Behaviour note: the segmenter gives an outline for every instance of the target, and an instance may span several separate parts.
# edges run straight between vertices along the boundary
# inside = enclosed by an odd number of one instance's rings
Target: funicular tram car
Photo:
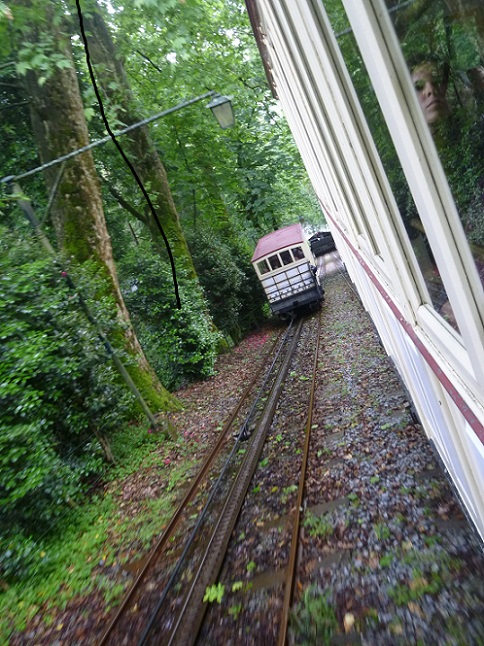
[[[343,262],[413,402],[425,432],[435,448],[479,534],[484,541],[484,4],[483,0],[245,0],[248,12],[270,88],[282,107]],[[269,269],[260,278],[276,276],[276,269]],[[258,252],[256,263],[271,254]]]
[[[297,223],[280,229],[263,236],[258,242],[252,258],[252,263],[265,291],[272,313],[283,318],[305,306],[312,307],[318,306],[323,299],[323,289],[321,285],[317,264],[301,225]]]

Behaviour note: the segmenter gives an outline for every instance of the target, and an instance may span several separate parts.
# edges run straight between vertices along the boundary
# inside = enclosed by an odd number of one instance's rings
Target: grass
[[[10,585],[0,598],[0,635],[3,643],[8,643],[8,635],[11,629],[24,630],[29,619],[38,613],[42,606],[44,610],[64,609],[71,597],[75,594],[87,593],[96,587],[96,576],[92,576],[94,569],[105,556],[105,565],[113,562],[113,555],[106,553],[103,548],[107,537],[107,527],[104,523],[104,516],[113,512],[112,499],[108,498],[102,504],[96,503],[89,508],[72,517],[69,525],[65,525],[62,537],[44,544],[41,561],[36,565],[29,578]],[[50,613],[46,613],[50,621]]]
[[[122,451],[124,460],[121,466],[112,469],[105,481],[105,492],[94,496],[81,507],[71,510],[53,530],[52,535],[38,542],[38,553],[28,576],[21,580],[7,582],[0,594],[0,643],[8,643],[12,631],[24,630],[31,619],[41,610],[45,623],[52,624],[58,611],[64,609],[75,596],[86,595],[95,590],[101,593],[107,608],[119,601],[126,585],[118,580],[112,568],[132,557],[126,548],[134,543],[142,548],[149,548],[153,538],[161,533],[164,525],[171,515],[181,485],[194,464],[193,460],[185,459],[165,465],[166,448],[174,445],[165,441],[162,445],[160,436],[147,435],[143,429],[129,429],[129,433],[120,433],[117,441],[123,443]],[[163,492],[156,498],[145,498],[136,502],[136,516],[128,517],[123,511],[129,507],[129,500],[122,509],[111,491],[119,490],[118,483],[130,475],[151,468],[158,469],[165,481]],[[188,453],[187,447],[178,447],[178,454]]]
[[[403,584],[394,585],[388,590],[388,594],[393,600],[397,606],[404,606],[413,601],[418,601],[426,594],[436,595],[445,587],[449,587],[452,582],[453,572],[459,571],[459,564],[457,560],[444,553],[439,553],[438,558],[435,551],[431,549],[418,550],[411,550],[402,557],[401,563],[406,565],[409,571],[408,580]]]
[[[289,486],[283,489],[282,492],[281,497],[281,501],[283,504],[287,503],[287,502],[291,495],[292,494],[298,491],[298,489],[297,485],[289,485]]]
[[[333,533],[333,526],[331,516],[327,514],[323,516],[319,516],[307,511],[302,525],[308,530],[311,537],[316,537],[325,538],[329,536]]]
[[[328,593],[324,594],[317,586],[310,586],[304,591],[300,601],[290,615],[290,630],[293,635],[297,635],[298,639],[298,643],[313,644],[326,644],[330,643],[330,639],[338,632],[338,623],[335,612]]]
[[[405,606],[412,601],[417,601],[422,598],[425,594],[434,594],[440,591],[442,584],[439,580],[429,580],[424,577],[415,577],[403,585],[399,584],[390,589],[388,592],[389,597],[392,598],[397,606]]]
[[[376,535],[376,536],[379,541],[386,540],[391,537],[391,532],[389,528],[386,524],[382,523],[377,523],[373,525],[373,529]]]
[[[239,615],[243,608],[243,607],[242,603],[232,605],[227,612],[232,616],[234,620],[237,620]]]

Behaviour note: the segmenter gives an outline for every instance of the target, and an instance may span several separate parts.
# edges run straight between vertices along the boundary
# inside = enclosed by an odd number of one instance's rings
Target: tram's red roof
[[[297,223],[272,232],[260,238],[258,242],[252,258],[252,263],[271,253],[294,244],[298,244],[306,240],[300,223]]]

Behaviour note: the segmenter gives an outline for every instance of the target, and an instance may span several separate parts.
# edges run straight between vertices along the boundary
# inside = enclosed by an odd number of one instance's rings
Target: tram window
[[[484,128],[484,3],[461,2],[457,4],[468,5],[465,11],[456,5],[444,13],[439,3],[430,3],[418,18],[411,18],[407,10],[400,12],[396,26],[420,106],[431,133],[460,217],[480,279],[484,283]],[[445,303],[441,311],[456,328],[449,304]]]
[[[292,263],[293,261],[290,251],[287,250],[285,251],[280,252],[280,257],[283,263],[283,265],[288,265]]]
[[[278,269],[282,266],[279,258],[278,255],[274,255],[268,258],[269,262],[269,263],[272,270]]]
[[[295,260],[300,260],[304,258],[304,253],[301,247],[297,246],[299,247],[296,247],[292,248],[292,252]]]
[[[323,0],[327,12],[348,70],[379,154],[397,204],[430,298],[430,304],[457,329],[454,316],[423,226],[414,202],[375,93],[352,31],[341,0]],[[416,53],[424,41],[430,49],[436,49],[436,43],[416,34],[408,48]],[[402,20],[404,12],[396,9],[392,14],[398,34],[406,32]],[[426,6],[430,7],[441,3],[430,2]],[[446,42],[444,33],[442,42]],[[484,229],[484,217],[482,223]]]
[[[262,275],[270,271],[270,269],[265,259],[257,263],[257,266],[260,274]]]

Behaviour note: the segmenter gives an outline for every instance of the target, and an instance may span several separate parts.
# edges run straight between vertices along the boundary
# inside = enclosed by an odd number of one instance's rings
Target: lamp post
[[[217,94],[206,107],[210,108],[219,125],[223,130],[234,125],[235,119],[231,103],[231,97],[220,95]]]
[[[116,137],[125,134],[143,125],[150,123],[178,110],[189,106],[198,101],[211,97],[213,97],[212,101],[206,106],[212,110],[217,121],[223,130],[235,124],[235,120],[230,98],[219,94],[216,91],[212,90],[204,94],[183,102],[175,106],[129,126],[112,134]],[[9,183],[20,180],[59,164],[80,154],[96,147],[111,141],[111,136],[107,136],[103,138],[35,168],[17,175],[11,175],[0,179],[0,183]]]

